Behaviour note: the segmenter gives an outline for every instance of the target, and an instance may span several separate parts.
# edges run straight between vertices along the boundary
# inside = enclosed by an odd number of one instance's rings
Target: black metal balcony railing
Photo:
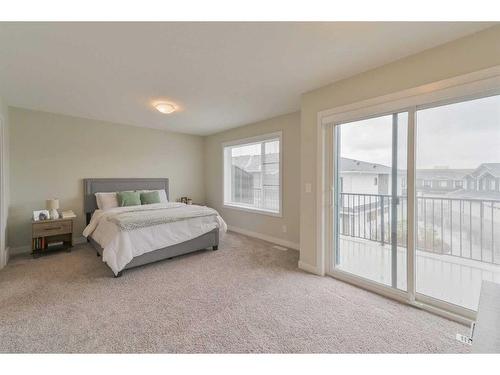
[[[465,199],[438,197],[417,197],[416,203],[417,219],[416,244],[418,250],[476,260],[489,263],[500,264],[500,201],[494,200]],[[349,193],[341,193],[339,200],[339,231],[340,235],[364,239],[379,242],[383,245],[392,243],[392,236],[396,235],[398,247],[407,247],[407,196],[398,196],[396,204],[397,219],[396,223],[397,227],[392,230],[392,195],[386,195]]]

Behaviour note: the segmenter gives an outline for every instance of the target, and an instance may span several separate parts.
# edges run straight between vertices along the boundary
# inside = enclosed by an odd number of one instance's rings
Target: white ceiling
[[[300,109],[300,94],[335,81],[489,27],[490,23],[380,23],[332,22],[325,23],[0,23],[0,93],[9,105],[139,126],[203,135],[213,133]],[[153,109],[150,102],[160,97],[178,104],[182,110],[172,115],[163,115]]]

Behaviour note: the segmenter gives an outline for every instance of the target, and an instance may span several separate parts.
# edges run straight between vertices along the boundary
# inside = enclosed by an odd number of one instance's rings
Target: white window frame
[[[417,110],[493,95],[500,94],[500,65],[494,67],[390,94],[318,112],[317,117],[317,150],[316,159],[317,163],[316,184],[316,257],[315,274],[328,275],[357,285],[361,287],[463,323],[469,324],[476,316],[476,312],[453,304],[416,293],[415,247],[415,232],[414,228],[416,191],[415,160],[415,114]],[[334,201],[334,188],[332,174],[336,173],[332,165],[334,153],[333,148],[334,142],[333,127],[338,124],[404,111],[408,111],[408,145],[407,156],[408,176],[407,185],[408,207],[407,290],[406,292],[391,288],[336,269],[332,269],[331,257],[335,251],[331,228],[335,228]]]
[[[278,217],[282,217],[283,213],[283,135],[283,131],[276,131],[278,132],[268,133],[262,135],[229,141],[222,143],[222,183],[223,189],[222,193],[223,207],[236,210]],[[251,207],[244,205],[240,205],[230,202],[226,202],[226,191],[228,188],[226,185],[228,181],[226,181],[226,170],[225,147],[240,146],[264,142],[273,139],[279,139],[279,211],[277,212],[256,207]]]

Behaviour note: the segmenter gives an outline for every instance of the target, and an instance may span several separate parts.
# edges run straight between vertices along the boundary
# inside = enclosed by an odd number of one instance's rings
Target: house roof
[[[340,164],[342,172],[360,172],[382,174],[391,174],[391,168],[387,166],[380,164],[368,162],[347,158],[341,158]],[[233,164],[249,172],[255,172],[260,170],[260,155],[244,155],[231,158],[233,159]],[[279,154],[266,154],[266,162],[276,162],[279,158]]]
[[[500,163],[482,163],[479,167],[469,173],[472,177],[477,177],[484,173],[484,172],[488,172],[494,176],[496,177],[500,177]]]
[[[416,169],[416,175],[417,179],[442,180],[458,180],[463,179],[467,175],[474,171],[471,169],[449,169],[445,168],[443,169]]]
[[[237,156],[232,158],[232,164],[238,167],[243,169],[248,172],[256,172],[260,171],[261,157],[260,155],[243,155],[241,156]],[[279,153],[274,153],[272,154],[266,154],[265,163],[274,163],[279,161]]]
[[[362,172],[382,174],[391,174],[391,168],[387,166],[380,164],[362,161],[354,159],[346,158],[341,158],[340,163],[340,170],[343,172]]]

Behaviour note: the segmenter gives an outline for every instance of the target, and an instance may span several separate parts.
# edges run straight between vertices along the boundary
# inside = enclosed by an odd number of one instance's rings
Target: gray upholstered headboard
[[[89,179],[84,179],[84,212],[85,210],[87,225],[90,220],[91,215],[97,208],[96,198],[94,194],[98,192],[111,192],[137,190],[157,190],[164,189],[169,199],[169,182],[168,178],[91,178]]]

